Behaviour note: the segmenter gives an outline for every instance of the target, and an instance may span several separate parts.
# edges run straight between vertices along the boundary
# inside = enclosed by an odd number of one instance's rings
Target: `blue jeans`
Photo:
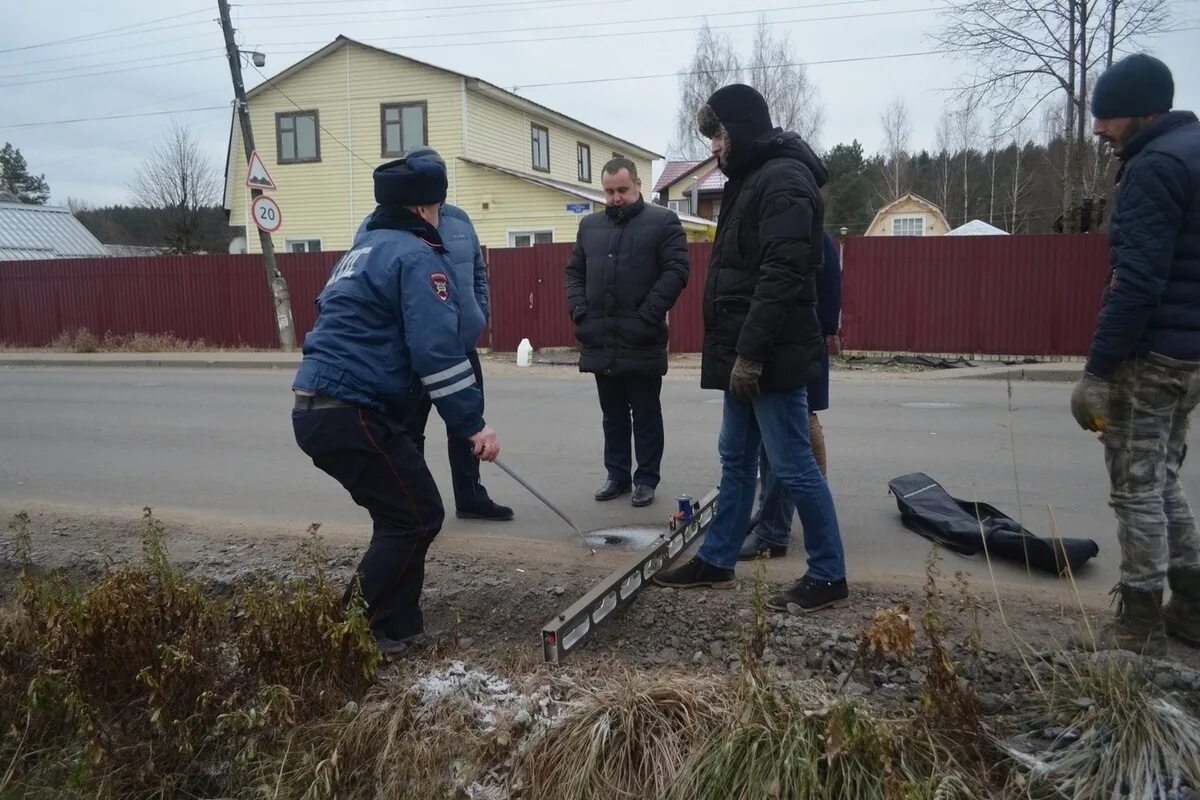
[[[795,503],[777,478],[764,447],[760,456],[759,474],[762,486],[757,517],[751,520],[752,532],[762,541],[768,544],[785,547],[789,544],[792,519],[796,509]]]
[[[829,487],[816,462],[809,437],[807,394],[804,388],[791,391],[765,394],[749,402],[739,400],[726,392],[719,448],[722,470],[716,515],[697,556],[705,563],[723,569],[733,569],[748,526],[754,503],[760,447],[765,450],[779,482],[789,493],[800,515],[808,561],[808,576],[816,580],[837,581],[845,578],[844,554],[836,512]]]

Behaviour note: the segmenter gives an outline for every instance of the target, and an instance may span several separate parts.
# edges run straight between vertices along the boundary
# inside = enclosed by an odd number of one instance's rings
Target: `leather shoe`
[[[634,488],[631,500],[632,506],[637,507],[644,507],[650,505],[655,500],[655,489],[649,486],[639,485]]]
[[[490,500],[483,503],[479,503],[469,507],[465,507],[456,509],[456,517],[460,519],[467,519],[497,521],[511,521],[515,516],[512,508],[498,504]]]
[[[612,480],[607,480],[595,494],[595,500],[600,501],[605,501],[610,500],[627,493],[631,491],[631,484],[626,483],[622,484]]]

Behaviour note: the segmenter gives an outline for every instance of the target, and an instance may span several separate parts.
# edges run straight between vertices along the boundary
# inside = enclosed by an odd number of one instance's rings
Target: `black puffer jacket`
[[[1135,355],[1157,354],[1188,361],[1200,358],[1200,123],[1193,112],[1170,111],[1144,128],[1125,145],[1115,208],[1109,224],[1111,275],[1086,368],[1089,373],[1106,379],[1112,376],[1123,361]]]
[[[727,184],[705,290],[704,307],[705,332],[701,380],[702,388],[728,390],[729,376],[737,355],[765,364],[759,386],[763,392],[789,391],[805,386],[815,373],[825,344],[816,310],[816,277],[823,260],[822,234],[824,206],[819,190],[828,177],[824,165],[798,134],[776,129],[750,142],[739,154],[738,173]]]
[[[580,371],[609,375],[664,375],[667,371],[668,330],[665,317],[686,285],[689,271],[687,240],[677,215],[668,209],[640,201],[635,205],[626,207],[618,220],[607,212],[596,212],[581,221],[573,255],[566,267],[567,310],[576,325],[576,337],[581,342]]]

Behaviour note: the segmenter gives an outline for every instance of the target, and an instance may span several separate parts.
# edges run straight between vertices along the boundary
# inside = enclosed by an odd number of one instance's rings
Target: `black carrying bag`
[[[889,481],[889,492],[895,496],[904,526],[954,552],[965,555],[975,555],[984,551],[985,539],[987,552],[992,557],[1014,561],[1051,574],[1064,574],[1068,565],[1073,573],[1100,552],[1097,543],[1090,539],[1045,539],[1021,527],[1019,523],[992,506],[984,503],[967,502],[951,497],[938,482],[923,473],[911,473]]]

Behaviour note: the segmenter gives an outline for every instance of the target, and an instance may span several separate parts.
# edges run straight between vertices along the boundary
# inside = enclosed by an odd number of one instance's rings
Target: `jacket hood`
[[[745,152],[744,169],[738,170],[743,165],[734,165],[735,171],[740,171],[743,177],[769,160],[776,158],[791,158],[804,163],[812,173],[819,189],[827,183],[829,174],[824,162],[798,133],[776,129],[751,143]]]

